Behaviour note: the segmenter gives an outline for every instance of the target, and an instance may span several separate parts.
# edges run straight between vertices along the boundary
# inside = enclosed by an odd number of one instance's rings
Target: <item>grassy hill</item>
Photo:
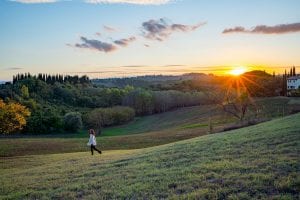
[[[80,199],[105,199],[109,198],[126,199],[178,198],[205,199],[298,199],[300,194],[300,159],[299,155],[300,149],[300,113],[253,126],[237,130],[199,137],[165,145],[137,150],[106,151],[101,155],[90,156],[89,152],[15,157],[1,159],[0,182],[0,199],[42,199],[46,198],[65,199],[75,198]]]
[[[160,145],[204,135],[208,133],[209,118],[213,119],[212,120],[214,132],[222,131],[224,127],[229,125],[236,120],[231,116],[226,115],[220,108],[212,105],[204,105],[200,106],[182,108],[168,112],[137,118],[128,124],[114,127],[105,128],[101,137],[97,137],[102,149],[107,150],[133,149],[149,147]],[[86,145],[88,136],[86,131],[76,134],[65,134],[39,135],[23,136],[19,138],[12,138],[6,137],[0,138],[0,157],[6,156],[33,155],[39,154],[60,153],[80,152],[88,150]],[[288,114],[295,110],[300,110],[300,98],[274,97],[271,98],[256,98],[256,105],[262,109],[259,117],[269,119],[283,116]]]

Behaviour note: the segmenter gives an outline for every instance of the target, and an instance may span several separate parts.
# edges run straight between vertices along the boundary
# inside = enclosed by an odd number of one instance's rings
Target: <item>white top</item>
[[[92,134],[90,134],[90,136],[89,140],[87,144],[89,146],[94,145],[95,147],[96,143],[96,139],[94,135]]]

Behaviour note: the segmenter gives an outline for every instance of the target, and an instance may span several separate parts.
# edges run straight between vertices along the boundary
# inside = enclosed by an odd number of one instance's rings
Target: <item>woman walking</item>
[[[95,138],[96,133],[95,133],[94,129],[90,129],[89,132],[90,137],[88,142],[87,145],[91,147],[91,155],[95,154],[94,153],[93,149],[94,150],[96,150],[100,155],[102,152],[96,148],[97,143],[96,142],[96,136]]]

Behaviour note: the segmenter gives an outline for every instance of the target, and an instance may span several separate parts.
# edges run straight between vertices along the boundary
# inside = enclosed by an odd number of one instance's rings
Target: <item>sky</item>
[[[249,70],[262,69],[271,72],[282,73],[287,67],[296,66],[300,72],[300,0],[294,0],[128,0],[0,0],[0,80],[10,81],[14,74],[29,72],[33,74],[42,73],[59,74],[86,74],[93,78],[135,76],[149,74],[179,74],[191,72],[222,74],[233,68],[244,66]]]

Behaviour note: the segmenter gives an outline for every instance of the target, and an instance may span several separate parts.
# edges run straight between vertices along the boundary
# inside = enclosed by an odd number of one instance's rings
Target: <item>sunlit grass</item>
[[[193,199],[298,199],[300,178],[299,169],[300,159],[298,154],[300,150],[300,114],[298,114],[243,129],[200,137],[175,143],[139,150],[104,151],[102,155],[90,156],[89,152],[15,157],[1,159],[0,164],[1,168],[0,173],[0,199],[138,199],[170,199],[174,198]]]

